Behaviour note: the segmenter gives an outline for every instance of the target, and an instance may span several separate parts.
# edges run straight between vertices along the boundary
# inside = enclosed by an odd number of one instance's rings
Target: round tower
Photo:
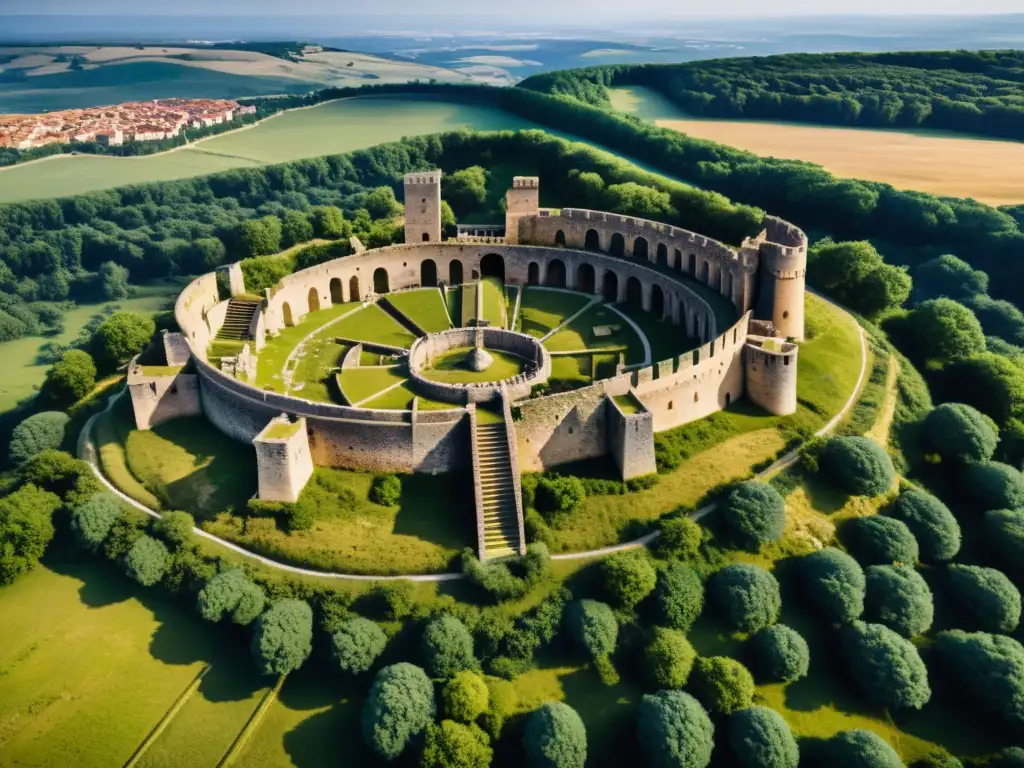
[[[776,416],[784,416],[794,413],[797,408],[797,372],[798,346],[781,339],[749,336],[743,350],[746,391],[750,401]]]
[[[765,221],[766,240],[759,247],[760,298],[757,315],[758,319],[770,320],[781,335],[788,338],[800,339],[804,338],[804,310],[807,255],[807,237],[797,227],[770,216]]]

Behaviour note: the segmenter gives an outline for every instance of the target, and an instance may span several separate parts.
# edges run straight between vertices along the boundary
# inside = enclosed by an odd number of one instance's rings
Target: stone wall
[[[172,366],[182,366],[188,363],[190,358],[190,349],[188,343],[183,334],[179,333],[174,333],[164,330],[161,334],[165,360],[167,365]]]
[[[283,414],[270,422],[267,426],[253,441],[257,459],[259,500],[275,502],[295,502],[313,473],[313,463],[309,447],[305,419],[299,418],[294,424]],[[271,431],[277,429],[290,430],[290,434],[272,435]]]
[[[207,347],[216,330],[212,331],[207,319],[207,312],[219,303],[216,273],[212,272],[195,279],[179,294],[175,304],[175,319],[182,333],[188,341],[193,352],[205,359]]]
[[[606,404],[606,412],[608,416],[608,449],[620,470],[622,480],[656,472],[653,420],[652,414],[641,407],[640,412],[630,414],[624,413],[615,400],[608,397]]]
[[[441,170],[407,173],[404,178],[405,224],[405,243],[441,242]]]
[[[520,466],[523,471],[538,471],[561,464],[605,455],[607,451],[607,423],[605,390],[599,384],[590,387],[540,398],[525,400],[515,404],[515,426]]]
[[[518,244],[519,221],[524,217],[534,216],[539,214],[539,177],[514,177],[512,187],[506,192],[506,207],[505,240],[510,244]]]
[[[165,376],[147,376],[134,359],[129,365],[127,385],[132,404],[137,430],[148,430],[162,423],[177,418],[202,415],[199,380],[195,374],[181,372]]]
[[[749,400],[774,415],[782,416],[794,413],[797,408],[797,378],[798,346],[788,342],[750,335],[743,346],[747,391]]]

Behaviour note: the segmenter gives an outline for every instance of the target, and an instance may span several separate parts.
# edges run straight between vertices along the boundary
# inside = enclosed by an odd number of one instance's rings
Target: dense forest
[[[655,89],[690,115],[710,117],[781,120],[870,127],[894,127],[938,129],[1024,140],[1024,51],[960,51],[907,53],[791,54],[767,57],[721,59],[669,65],[614,65],[540,74],[523,81],[519,86],[545,93],[565,95],[599,106],[610,106],[607,86],[639,85]]]

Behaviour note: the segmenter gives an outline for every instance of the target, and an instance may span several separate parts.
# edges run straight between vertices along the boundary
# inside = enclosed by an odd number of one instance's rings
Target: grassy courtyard
[[[632,326],[607,305],[595,304],[589,308],[578,317],[560,329],[544,342],[544,346],[551,352],[626,348],[626,363],[630,365],[642,363],[644,358],[644,348],[640,337]],[[594,327],[607,326],[612,332],[608,335],[598,337],[594,332]],[[669,328],[658,328],[659,334],[669,333]]]
[[[373,343],[408,349],[415,340],[415,336],[377,305],[371,304],[341,320],[330,328],[330,332],[333,336],[349,340]]]
[[[394,385],[406,380],[406,370],[404,366],[395,366],[391,367],[362,367],[347,369],[339,375],[338,382],[344,396],[350,405],[355,405]]]
[[[479,282],[477,290],[482,292],[483,314],[483,319],[487,320],[491,327],[506,327],[507,323],[506,314],[506,301],[503,282],[499,279],[494,277],[485,277]]]
[[[336,305],[306,314],[296,325],[284,328],[275,336],[267,338],[265,347],[258,353],[256,381],[255,385],[260,388],[278,392],[284,392],[284,368],[289,357],[300,342],[313,331],[359,306],[358,301]],[[337,334],[333,333],[333,325],[314,339],[315,345],[321,345],[320,337],[333,339]],[[307,371],[308,380],[316,381],[319,372]]]
[[[556,328],[589,303],[593,297],[584,294],[540,288],[531,286],[525,288],[520,304],[519,324],[521,332],[540,338]]]
[[[493,359],[492,365],[482,371],[472,371],[468,365],[468,357],[473,348],[466,347],[452,349],[436,357],[421,372],[424,378],[443,383],[470,383],[499,381],[514,377],[523,371],[523,360],[517,356],[497,350],[487,350]]]
[[[441,293],[437,288],[427,288],[418,290],[405,291],[389,294],[387,300],[405,316],[427,333],[432,333],[446,330],[451,326]]]

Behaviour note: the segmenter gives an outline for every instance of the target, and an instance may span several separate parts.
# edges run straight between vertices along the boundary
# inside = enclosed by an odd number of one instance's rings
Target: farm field
[[[1024,180],[1018,170],[1024,165],[1024,143],[982,138],[966,138],[929,132],[913,132],[902,130],[876,130],[737,120],[695,119],[684,115],[661,95],[639,87],[612,89],[612,102],[617,109],[639,115],[659,125],[765,156],[806,161],[820,164],[835,175],[889,183],[898,188],[918,190],[942,196],[970,197],[994,206],[1024,202]]]

